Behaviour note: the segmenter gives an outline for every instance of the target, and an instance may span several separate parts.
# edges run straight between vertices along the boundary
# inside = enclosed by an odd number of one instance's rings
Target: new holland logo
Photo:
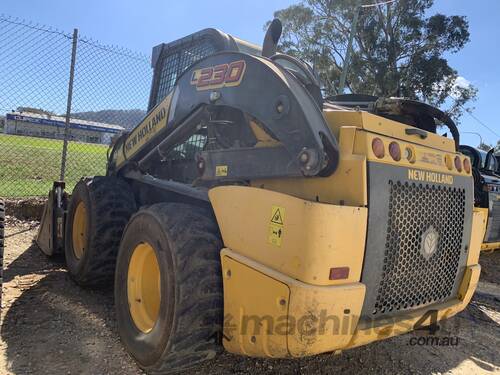
[[[435,230],[433,226],[431,226],[423,233],[422,237],[421,250],[420,248],[421,253],[426,260],[430,259],[435,252],[436,252],[438,248],[439,238],[439,233]]]
[[[420,170],[414,169],[408,169],[408,179],[416,181],[422,181],[427,182],[444,184],[451,185],[454,183],[453,176],[451,175],[440,173]]]

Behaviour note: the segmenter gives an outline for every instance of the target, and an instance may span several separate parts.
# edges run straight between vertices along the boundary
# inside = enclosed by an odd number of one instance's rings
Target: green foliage
[[[283,22],[283,34],[280,47],[283,52],[296,56],[312,63],[319,73],[327,95],[336,94],[343,65],[355,11],[359,10],[359,20],[353,42],[353,49],[347,77],[347,87],[351,92],[382,96],[402,96],[427,102],[438,107],[446,106],[449,113],[457,120],[462,113],[465,104],[476,97],[477,90],[465,80],[459,77],[458,72],[449,65],[444,55],[460,51],[469,40],[468,22],[464,16],[448,16],[441,14],[427,15],[434,0],[400,0],[379,6],[358,8],[355,4],[368,5],[374,2],[367,0],[357,1],[349,0],[304,0],[299,4],[277,11],[273,14]]]

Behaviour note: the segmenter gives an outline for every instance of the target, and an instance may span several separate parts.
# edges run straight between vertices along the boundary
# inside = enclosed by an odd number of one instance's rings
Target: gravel
[[[0,374],[143,374],[123,349],[118,336],[114,312],[112,290],[92,290],[82,289],[74,284],[68,276],[62,259],[49,261],[32,242],[38,223],[9,218],[7,222],[5,262],[0,350]],[[472,302],[465,311],[443,323],[437,337],[451,337],[458,340],[457,346],[411,346],[410,338],[425,336],[424,332],[412,333],[343,352],[336,355],[328,354],[294,360],[273,360],[248,358],[225,353],[213,360],[193,369],[190,373],[207,375],[224,373],[237,374],[255,373],[284,374],[335,373],[339,372],[351,374],[370,373],[384,374],[405,373],[449,373],[453,374],[500,373],[500,251],[490,254],[483,254],[480,261],[483,267],[482,279]]]

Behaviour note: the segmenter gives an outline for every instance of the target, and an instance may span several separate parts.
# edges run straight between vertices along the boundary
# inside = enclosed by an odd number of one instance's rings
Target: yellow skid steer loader
[[[268,30],[262,48],[210,28],[153,49],[154,74],[148,114],[136,128],[117,139],[109,153],[106,175],[82,178],[69,197],[62,182],[56,182],[50,194],[37,242],[46,255],[64,251],[69,273],[79,285],[97,286],[114,281],[117,322],[124,346],[141,367],[152,374],[180,371],[212,357],[222,350],[253,357],[299,357],[347,349],[403,333],[449,317],[464,309],[473,295],[480,273],[478,258],[485,224],[484,212],[474,210],[472,173],[463,166],[471,161],[458,151],[459,133],[449,117],[436,108],[410,100],[354,95],[323,98],[317,76],[306,62],[275,52],[282,25],[275,19]],[[436,123],[449,127],[454,140],[436,134]]]

